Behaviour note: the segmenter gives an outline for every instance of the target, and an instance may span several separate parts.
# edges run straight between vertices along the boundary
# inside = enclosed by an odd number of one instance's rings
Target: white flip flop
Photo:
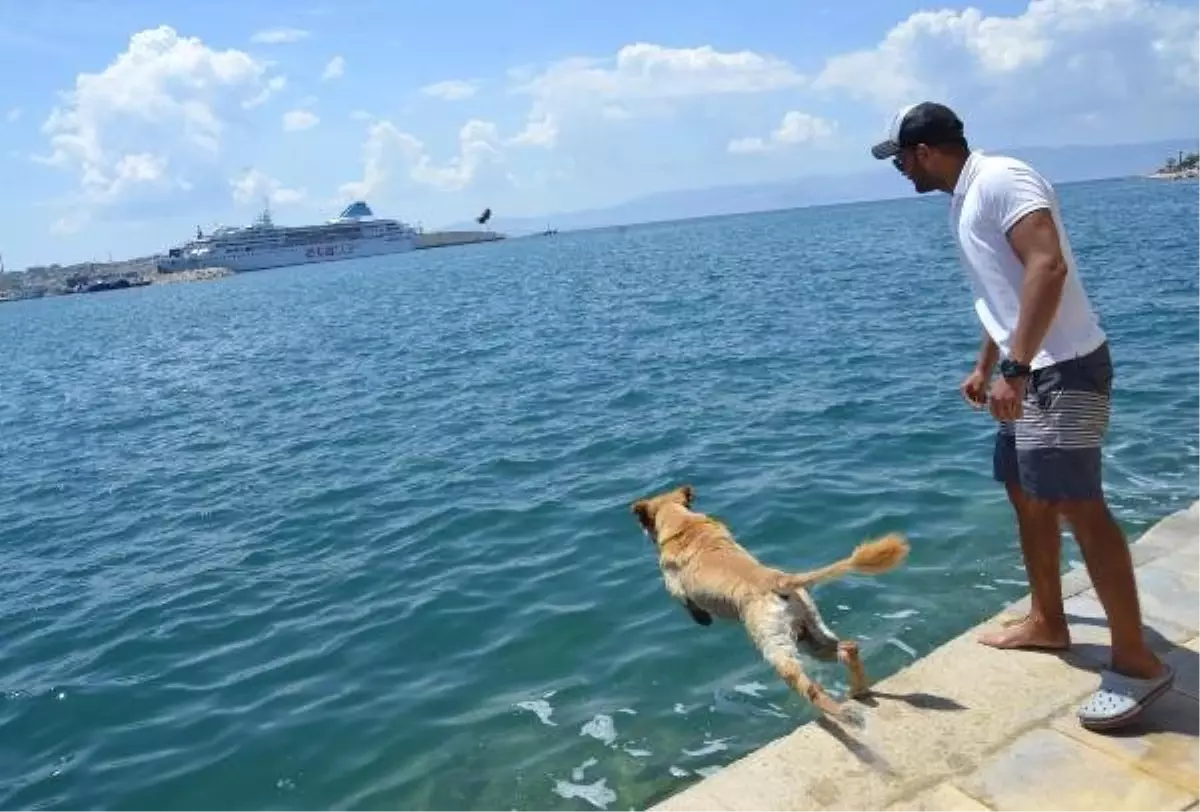
[[[1123,726],[1136,718],[1151,704],[1172,687],[1175,674],[1171,667],[1164,664],[1164,673],[1156,678],[1140,679],[1127,676],[1108,669],[1102,671],[1100,687],[1078,708],[1077,717],[1081,725],[1091,730],[1103,730]]]

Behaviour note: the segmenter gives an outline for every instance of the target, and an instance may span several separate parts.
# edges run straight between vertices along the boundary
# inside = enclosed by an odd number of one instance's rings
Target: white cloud
[[[1032,0],[1024,12],[1012,17],[988,16],[974,8],[917,12],[892,28],[876,47],[830,58],[813,84],[818,89],[847,93],[875,104],[887,115],[904,103],[926,99],[941,100],[961,110],[967,123],[991,119],[1025,123],[1025,142],[1043,142],[1053,137],[1046,129],[1069,122],[1109,126],[1108,136],[1128,139],[1178,133],[1180,125],[1194,131],[1200,66],[1200,18],[1194,5],[1189,8],[1148,0]]]
[[[168,159],[164,156],[147,152],[123,155],[116,163],[113,182],[109,190],[110,195],[117,198],[130,187],[140,184],[160,184],[167,180]]]
[[[485,166],[503,160],[498,147],[500,139],[494,123],[472,119],[460,129],[458,154],[443,165],[437,165],[418,138],[401,130],[390,121],[384,120],[371,124],[363,150],[364,175],[362,180],[343,184],[338,191],[343,200],[370,198],[397,180],[397,169],[401,174],[400,179],[443,191],[461,191],[476,181]]]
[[[563,61],[527,81],[517,89],[542,99],[571,97],[602,101],[681,98],[721,94],[759,93],[798,87],[805,84],[806,79],[784,60],[750,51],[720,52],[709,46],[690,48],[673,48],[647,43],[634,43],[621,48],[612,60],[576,58]]]
[[[282,126],[284,130],[289,132],[307,130],[317,125],[320,120],[317,115],[307,110],[297,109],[284,113],[282,117]]]
[[[474,96],[477,91],[477,87],[474,83],[463,80],[447,80],[424,86],[420,90],[423,94],[451,101],[461,100]]]
[[[527,122],[525,128],[517,135],[510,139],[508,143],[519,146],[533,146],[552,147],[556,143],[558,135],[558,127],[554,114],[546,112],[539,117],[530,118]]]
[[[816,144],[828,141],[836,133],[836,124],[820,117],[796,111],[789,111],[783,117],[779,126],[771,132],[767,138],[757,137],[748,137],[736,139],[729,143],[728,150],[736,154],[760,153],[790,146],[805,144]]]
[[[311,35],[307,30],[295,28],[274,28],[256,32],[249,38],[252,42],[260,44],[284,44],[297,42],[307,38]]]
[[[278,75],[273,77],[265,82],[260,92],[253,97],[242,102],[242,108],[249,109],[263,105],[271,96],[276,94],[286,87],[287,81],[286,77],[282,75]]]
[[[341,55],[337,55],[330,59],[324,68],[320,80],[325,81],[341,78],[345,72],[345,60]]]
[[[369,112],[364,110],[354,110],[349,114],[350,120],[363,121],[370,121],[374,119],[374,115]]]
[[[168,166],[181,173],[190,165],[211,165],[220,154],[228,116],[236,116],[243,105],[279,84],[277,79],[266,79],[267,66],[240,50],[212,50],[196,38],[181,37],[167,25],[133,34],[127,48],[99,73],[79,73],[73,90],[62,94],[62,104],[54,109],[42,128],[50,140],[51,154],[36,158],[42,163],[78,172],[85,202],[107,203],[138,189],[191,188],[184,175],[168,176]]]
[[[6,114],[6,120],[10,123],[15,123],[23,116],[23,110],[19,107],[13,107]]]
[[[675,48],[641,42],[624,46],[610,59],[579,57],[558,62],[539,73],[527,67],[509,70],[514,92],[534,97],[524,133],[514,141],[526,145],[554,146],[565,121],[598,117],[611,120],[629,119],[649,109],[660,110],[662,105],[720,95],[765,93],[802,88],[808,80],[783,59],[747,50],[723,52],[707,45],[691,48]]]
[[[274,205],[290,205],[298,203],[305,199],[307,191],[287,188],[278,180],[256,168],[249,168],[230,181],[234,201],[240,205],[259,204],[265,196]]]

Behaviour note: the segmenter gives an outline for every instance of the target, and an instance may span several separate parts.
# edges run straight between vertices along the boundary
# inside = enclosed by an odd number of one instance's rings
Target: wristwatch
[[[1031,373],[1031,366],[1019,363],[1012,359],[1007,358],[1002,360],[999,366],[999,370],[1002,377],[1009,378],[1028,377]]]

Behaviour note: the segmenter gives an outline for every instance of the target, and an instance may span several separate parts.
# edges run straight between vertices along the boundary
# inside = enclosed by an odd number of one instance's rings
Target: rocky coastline
[[[213,280],[232,275],[232,271],[225,268],[198,268],[169,273],[161,273],[157,267],[157,257],[143,257],[135,259],[104,263],[82,263],[65,266],[34,266],[22,272],[0,273],[0,303],[57,296],[104,292],[152,285]]]

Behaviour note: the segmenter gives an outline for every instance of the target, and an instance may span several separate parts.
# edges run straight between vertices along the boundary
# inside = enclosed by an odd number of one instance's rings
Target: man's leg
[[[1130,553],[1123,534],[1111,515],[1102,495],[1075,499],[1063,503],[1063,509],[1083,553],[1086,566],[1109,623],[1112,644],[1110,666],[1102,672],[1099,687],[1077,708],[1076,715],[1081,725],[1092,730],[1107,730],[1121,727],[1135,720],[1146,708],[1169,690],[1175,675],[1147,646],[1143,632],[1136,584]]]
[[[1149,648],[1145,639],[1138,594],[1130,553],[1125,536],[1109,510],[1104,497],[1091,499],[1063,502],[1062,510],[1079,545],[1092,582],[1107,617],[1111,636],[1111,663],[1113,670],[1124,675],[1142,679],[1162,676],[1165,666]]]
[[[1094,588],[1107,616],[1112,642],[1112,666],[1115,671],[1136,678],[1154,678],[1164,673],[1164,667],[1145,642],[1136,583],[1128,542],[1109,509],[1103,492],[1101,448],[1110,418],[1113,371],[1109,350],[1106,344],[1089,355],[1056,365],[1045,377],[1043,403],[1034,402],[1034,414],[1040,418],[1032,431],[1026,432],[1034,440],[1048,441],[1054,447],[1032,453],[1041,454],[1035,476],[1040,480],[1037,485],[1058,498],[1059,511],[1067,521],[1080,548]]]
[[[979,636],[979,642],[997,648],[1031,648],[1064,649],[1069,647],[1070,640],[1062,603],[1061,570],[1061,536],[1057,510],[1053,505],[1030,497],[1022,489],[1013,426],[1003,425],[997,433],[993,464],[994,478],[1003,483],[1015,512],[1023,557],[1031,592],[1031,611],[1024,619]]]
[[[1170,688],[1174,675],[1146,646],[1130,552],[1123,535],[1108,509],[1102,490],[1101,445],[1109,422],[1112,370],[1107,345],[1085,357],[1065,361],[1035,373],[1023,404],[1023,414],[1014,427],[1013,463],[1000,453],[1008,448],[997,443],[996,476],[1011,488],[1014,480],[1020,484],[1018,502],[1033,511],[1017,509],[1019,517],[1036,516],[1036,529],[1028,535],[1022,527],[1022,544],[1034,599],[1034,609],[1026,619],[994,634],[983,642],[1011,647],[1017,632],[1022,632],[1026,646],[1053,607],[1061,607],[1061,588],[1047,595],[1038,578],[1050,557],[1040,558],[1046,547],[1025,541],[1047,531],[1040,520],[1046,506],[1067,519],[1080,546],[1088,570],[1107,617],[1112,637],[1112,667],[1103,672],[1099,687],[1076,711],[1081,724],[1091,729],[1110,729],[1127,724]]]

